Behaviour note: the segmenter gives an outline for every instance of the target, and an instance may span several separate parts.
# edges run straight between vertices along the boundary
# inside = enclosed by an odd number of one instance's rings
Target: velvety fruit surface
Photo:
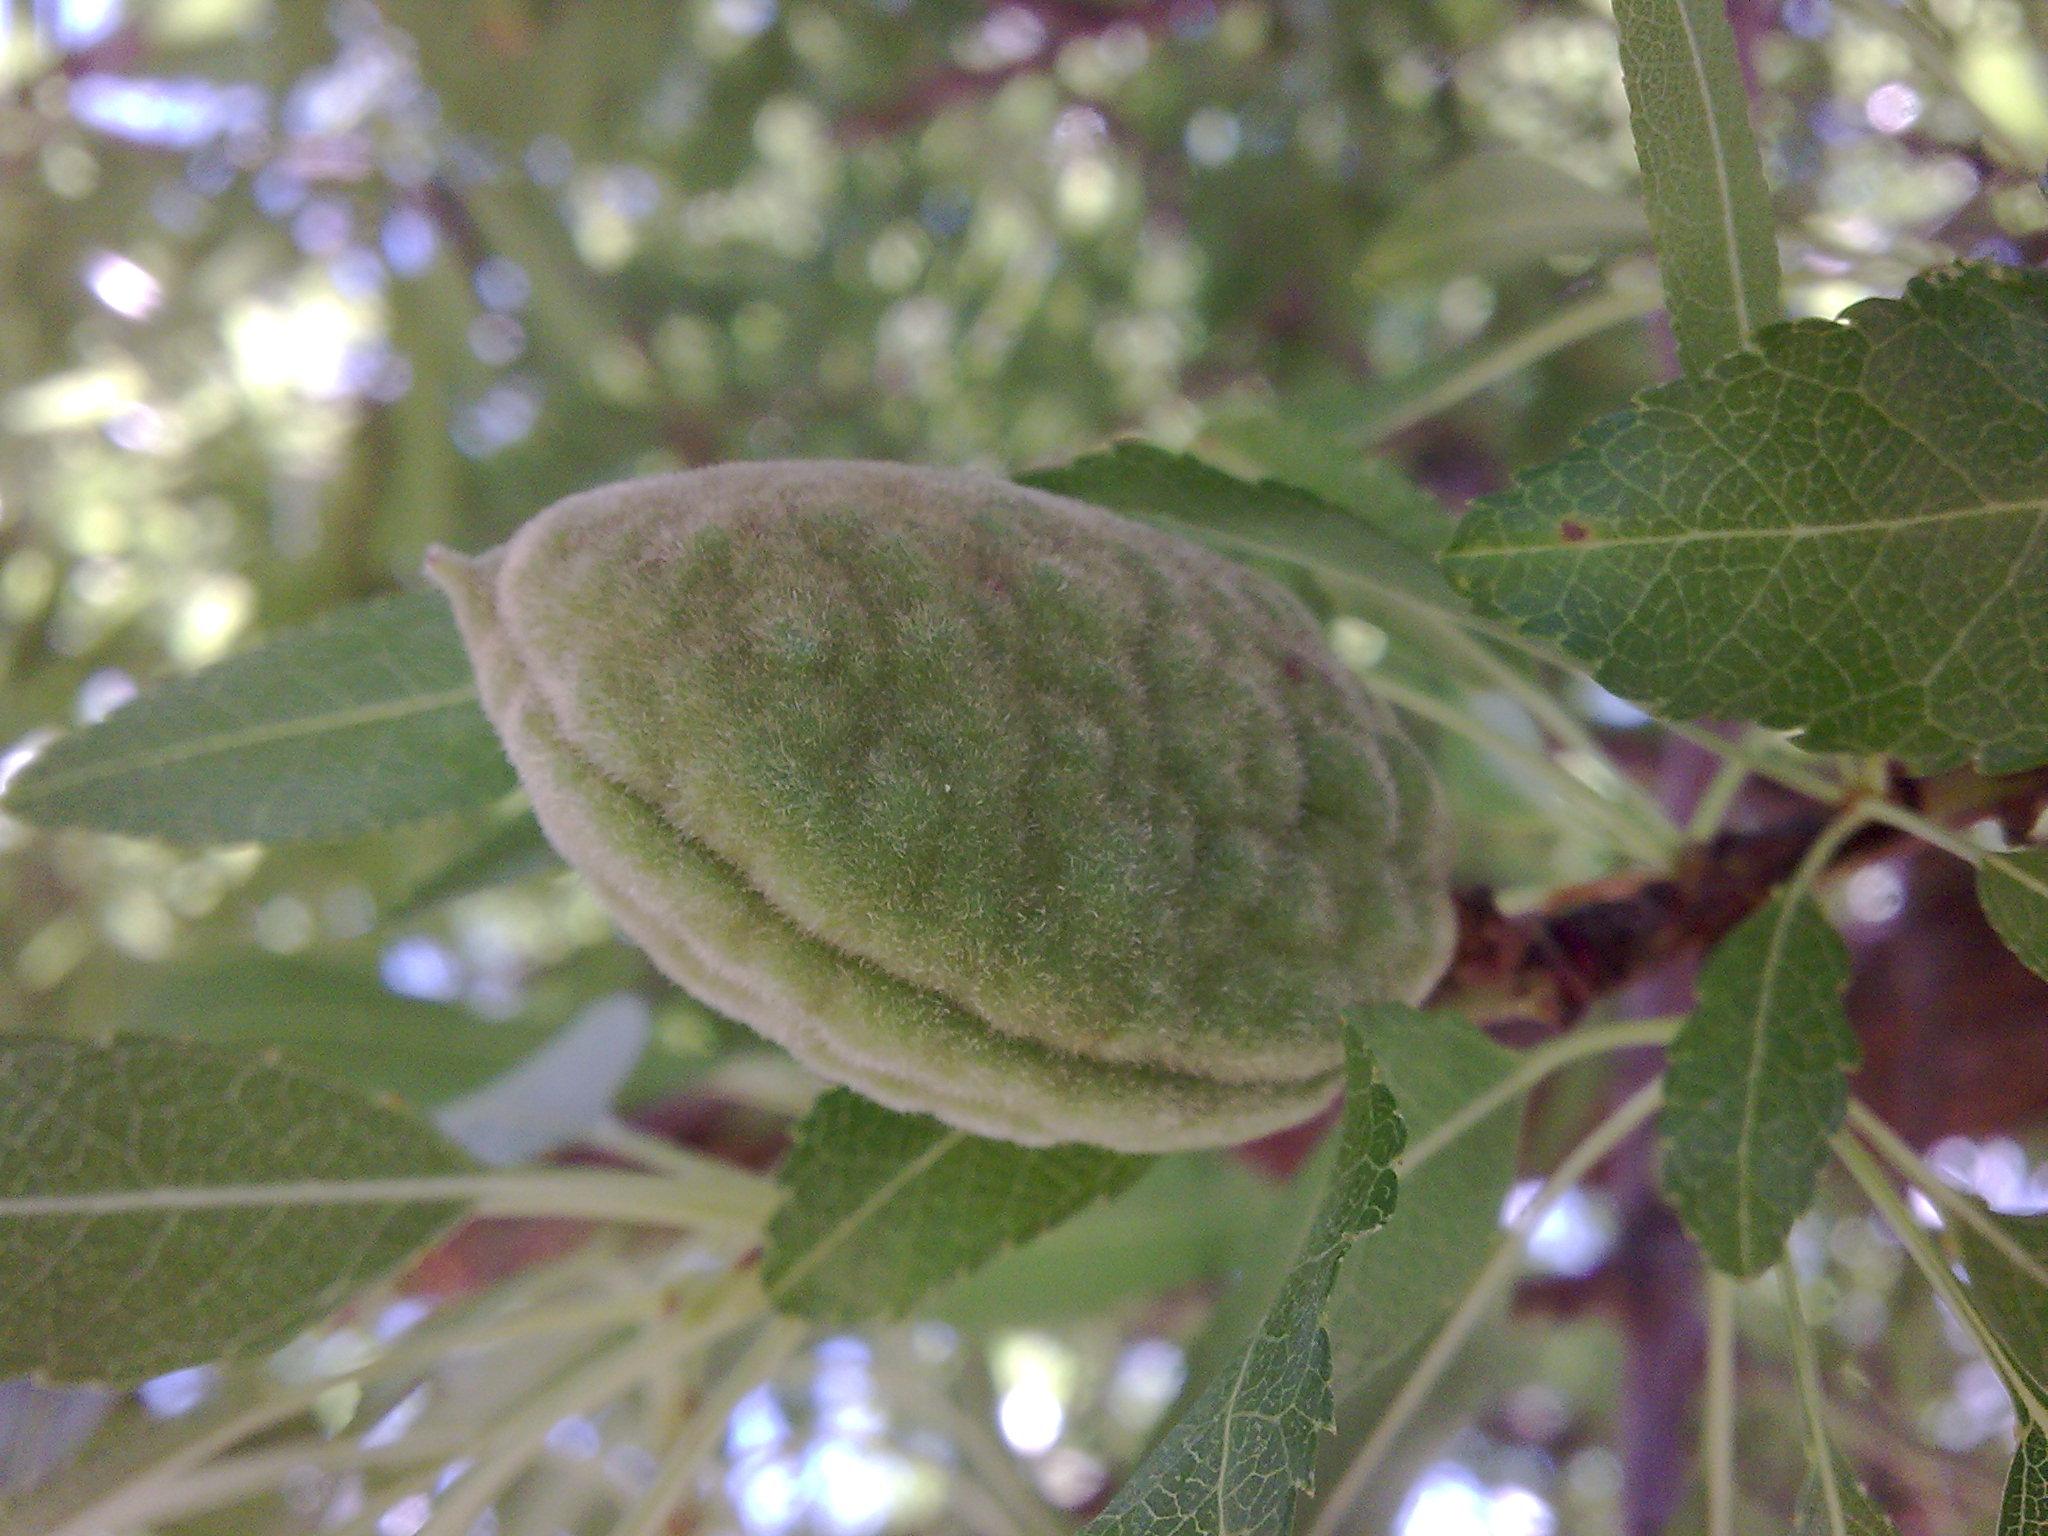
[[[1277,584],[1189,543],[1084,504],[969,473],[865,463],[735,464],[602,488],[556,504],[482,558],[434,554],[429,572],[451,597],[490,713],[550,838],[669,976],[837,1081],[987,1135],[1153,1149],[1232,1141],[1287,1124],[1320,1107],[1340,1078],[1339,1011],[1362,1001],[1418,998],[1442,967],[1449,938],[1445,834],[1434,784],[1418,752],[1329,655],[1310,616]]]

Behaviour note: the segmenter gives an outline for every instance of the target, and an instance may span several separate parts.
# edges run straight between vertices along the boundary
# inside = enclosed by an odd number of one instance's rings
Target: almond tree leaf
[[[972,1135],[928,1116],[888,1110],[843,1087],[824,1094],[804,1117],[778,1179],[788,1195],[769,1225],[761,1265],[770,1301],[786,1314],[837,1324],[904,1315],[935,1290],[1135,1181],[1152,1160],[1079,1144],[1034,1148]]]
[[[14,1035],[0,1038],[0,1296],[0,1376],[34,1372],[57,1380],[128,1385],[175,1368],[274,1347],[398,1267],[454,1223],[467,1207],[455,1189],[473,1165],[415,1115],[253,1053],[146,1036],[91,1041]]]
[[[1333,1377],[1341,1400],[1370,1390],[1378,1374],[1404,1362],[1456,1304],[1491,1252],[1504,1201],[1514,1178],[1522,1102],[1517,1098],[1436,1152],[1414,1173],[1401,1176],[1401,1199],[1384,1227],[1347,1257],[1332,1288],[1326,1322],[1333,1353]],[[1364,1021],[1365,1041],[1399,1107],[1413,1147],[1468,1103],[1507,1078],[1517,1059],[1465,1019],[1450,1014],[1384,1010]]]
[[[1987,854],[1978,867],[1977,886],[1980,903],[1990,923],[2013,954],[2040,976],[2048,979],[2048,848],[2030,848],[2008,853]]]
[[[1269,558],[1303,568],[1339,585],[1376,596],[1402,608],[1457,613],[1465,608],[1427,556],[1412,543],[1426,516],[1442,516],[1419,505],[1427,495],[1391,471],[1379,477],[1385,501],[1384,509],[1372,509],[1361,495],[1340,508],[1304,490],[1272,480],[1246,481],[1190,456],[1139,443],[1125,442],[1058,467],[1017,476],[1020,483],[1083,500],[1169,529],[1233,555]]]
[[[1998,1530],[2000,1536],[2048,1536],[2048,1431],[2037,1425],[2029,1425],[2017,1449],[2005,1488]]]
[[[1222,1371],[1147,1457],[1083,1536],[1218,1536],[1225,1533],[1286,1532],[1298,1493],[1310,1484],[1318,1441],[1332,1427],[1331,1348],[1322,1317],[1340,1263],[1358,1238],[1383,1226],[1395,1209],[1394,1161],[1405,1143],[1404,1123],[1365,1043],[1375,1017],[1408,1011],[1389,1007],[1366,1010],[1346,1027],[1347,1097],[1332,1178],[1304,1247],[1249,1344],[1233,1367]]]
[[[1969,1278],[1971,1295],[1991,1331],[2003,1342],[2014,1366],[2041,1402],[2048,1403],[2048,1215],[2018,1216],[1982,1211],[1983,1218],[2003,1239],[1995,1241],[1968,1220],[1951,1223]]]
[[[1748,114],[1748,98],[1723,0],[1616,0],[1614,8],[1632,128],[1667,305],[1681,362],[1688,372],[1699,373],[1743,345],[1758,328],[1779,319],[1779,263],[1769,199]]]
[[[1487,274],[1524,267],[1548,257],[1598,254],[1640,247],[1649,231],[1643,212],[1633,199],[1605,191],[1549,160],[1517,151],[1487,150],[1467,157],[1434,176],[1385,224],[1369,246],[1357,273],[1362,284],[1374,289],[1415,281],[1438,283],[1461,274]]]
[[[436,1106],[479,1088],[533,1054],[554,1037],[561,1022],[487,1021],[457,1007],[393,994],[369,974],[330,962],[296,957],[241,955],[169,966],[138,998],[118,1026],[124,1033],[183,1037],[234,1049],[243,1055],[276,1048],[292,1062],[340,1082],[397,1095],[418,1106]]]
[[[1781,1256],[1789,1230],[1813,1200],[1816,1176],[1847,1107],[1847,1074],[1860,1055],[1841,1003],[1849,972],[1848,950],[1813,906],[1780,895],[1750,916],[1713,951],[1699,972],[1697,1006],[1671,1044],[1662,1123],[1662,1184],[1667,1197],[1714,1267],[1740,1278],[1759,1274]]]
[[[1441,501],[1410,481],[1387,460],[1361,452],[1356,440],[1319,427],[1297,410],[1262,401],[1223,405],[1213,412],[1203,439],[1219,448],[1222,457],[1248,460],[1266,479],[1293,487],[1365,520],[1381,535],[1432,563],[1449,541],[1455,522]],[[1354,393],[1343,401],[1346,417],[1356,416],[1363,397]]]
[[[1802,731],[1811,749],[1893,753],[1924,770],[1973,759],[1988,772],[2013,771],[2048,759],[2048,273],[1972,265],[1921,276],[1899,300],[1865,300],[1837,323],[1805,321],[1770,327],[1703,377],[1663,387],[1590,429],[1564,457],[1473,507],[1444,558],[1449,575],[1483,610],[1569,651],[1609,689],[1671,719],[1713,715]]]
[[[1801,1494],[1793,1536],[1898,1536],[1895,1524],[1870,1495],[1853,1468],[1841,1455],[1831,1453],[1840,1518],[1837,1522],[1831,1514],[1818,1471],[1810,1473]]]
[[[32,823],[195,843],[293,840],[353,834],[490,802],[514,788],[515,777],[476,701],[472,675],[446,602],[423,592],[357,604],[188,676],[158,685],[101,722],[61,738],[14,777],[0,809]]]
[[[558,873],[566,867],[530,813],[521,813],[493,826],[402,894],[382,920],[389,926],[414,921],[440,905],[502,884],[546,873]]]
[[[1192,1285],[1227,1280],[1268,1230],[1273,1188],[1235,1157],[1213,1153],[1159,1157],[1129,1190],[1088,1208],[933,1296],[929,1315],[953,1326],[981,1334],[1058,1324],[1107,1313],[1132,1300]]]

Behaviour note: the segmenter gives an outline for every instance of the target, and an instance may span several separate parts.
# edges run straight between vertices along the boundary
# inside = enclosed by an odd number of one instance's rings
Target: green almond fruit
[[[1444,967],[1450,938],[1445,820],[1427,763],[1327,651],[1312,617],[1281,586],[1193,544],[1086,504],[970,473],[867,462],[740,463],[600,488],[559,502],[479,559],[435,551],[428,571],[451,598],[485,703],[549,838],[669,976],[823,1073],[897,1109],[928,1112],[970,1131],[1035,1144],[1076,1140],[1142,1152],[1237,1141],[1293,1123],[1324,1105],[1341,1080],[1340,1012],[1361,1002],[1419,999]]]

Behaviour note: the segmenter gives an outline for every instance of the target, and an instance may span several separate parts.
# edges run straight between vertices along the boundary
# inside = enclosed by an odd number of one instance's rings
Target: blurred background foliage
[[[1539,458],[1672,367],[1651,284],[1611,22],[1597,0],[831,0],[0,0],[0,746],[0,774],[64,725],[103,717],[149,679],[200,667],[272,628],[413,580],[429,541],[481,549],[562,493],[627,475],[744,456],[868,456],[1021,469],[1129,432],[1344,495],[1376,444],[1452,507]],[[0,1021],[29,1029],[298,1027],[307,1049],[430,1104],[471,1092],[597,1006],[635,1008],[655,1047],[627,1078],[624,1101],[667,1125],[763,1156],[805,1085],[651,976],[512,810],[341,845],[193,850],[0,825]],[[753,1530],[1007,1529],[947,1479],[989,1425],[1054,1507],[1084,1508],[1137,1451],[1176,1390],[1215,1280],[1245,1267],[1285,1199],[1238,1164],[1215,1159],[1200,1190],[1153,1190],[1079,1253],[963,1292],[952,1326],[827,1347],[783,1396],[756,1394],[734,1419],[726,1518]],[[1776,195],[1794,313],[1827,315],[1953,253],[2018,262],[2048,257],[2048,9],[2033,0],[1730,0]],[[1623,1491],[1627,1458],[1646,1455],[1609,1327],[1543,1287],[1446,1403],[1435,1446],[1374,1516],[1404,1536],[1534,1536],[1653,1529]],[[1991,1499],[2003,1397],[1964,1339],[1900,1282],[1898,1255],[1859,1214],[1803,1228],[1802,1262],[1835,1276],[1842,1380],[1900,1385],[1919,1416],[1899,1423],[1851,1389],[1850,1443],[1930,1532]],[[1531,891],[1600,873],[1605,856],[1495,762],[1442,743],[1474,879]],[[1535,1255],[1551,1278],[1592,1275],[1615,1244],[1617,1216],[1589,1191]],[[2048,1179],[2013,1142],[1954,1142],[1945,1167],[2016,1202],[2048,1201]],[[111,1405],[19,1389],[0,1446],[23,1478],[55,1425]],[[982,1413],[876,1402],[944,1368],[975,1381]],[[118,1412],[147,1418],[213,1388],[196,1377]],[[1627,729],[1625,705],[1587,694],[1593,724]],[[1758,1464],[1760,1499],[1798,1476]],[[1049,1305],[1084,1270],[1102,1283]]]

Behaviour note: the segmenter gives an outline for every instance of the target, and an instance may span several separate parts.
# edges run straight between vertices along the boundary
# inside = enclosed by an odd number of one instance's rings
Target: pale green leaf
[[[1842,993],[1848,979],[1848,954],[1839,937],[1811,905],[1777,896],[1743,922],[1710,955],[1699,973],[1697,1006],[1671,1044],[1662,1125],[1664,1192],[1715,1268],[1735,1276],[1755,1276],[1780,1258],[1791,1226],[1810,1204],[1829,1138],[1841,1125],[1847,1100],[1846,1073],[1858,1060],[1858,1046],[1843,1009]]]
[[[1001,1256],[934,1298],[930,1312],[944,1322],[981,1331],[1047,1325],[1110,1312],[1185,1286],[1221,1281],[1240,1265],[1269,1228],[1273,1187],[1232,1156],[1213,1154],[1162,1156],[1133,1186]]]
[[[1969,1220],[1952,1222],[1970,1282],[1970,1294],[1985,1323],[2003,1344],[2014,1366],[2043,1404],[2048,1404],[2048,1215],[2018,1216],[1980,1211],[1981,1219],[1999,1235],[1994,1239]]]
[[[492,827],[405,892],[384,919],[387,924],[405,923],[440,905],[498,885],[546,873],[558,873],[565,867],[531,814],[520,814]]]
[[[248,954],[169,967],[141,994],[119,1024],[124,1032],[189,1038],[250,1052],[276,1047],[295,1063],[359,1087],[384,1091],[424,1106],[440,1104],[482,1086],[542,1047],[560,1022],[487,1021],[459,1008],[393,994],[370,975],[333,963],[294,957]]]
[[[253,1053],[166,1039],[118,1037],[102,1042],[11,1035],[0,1039],[0,1296],[0,1376],[34,1371],[59,1380],[126,1384],[178,1367],[275,1346],[393,1270],[454,1223],[466,1206],[452,1191],[470,1162],[416,1116]]]
[[[1455,524],[1442,503],[1409,480],[1385,460],[1360,451],[1355,442],[1315,427],[1295,413],[1266,404],[1242,404],[1215,412],[1204,437],[1224,452],[1246,461],[1266,479],[1293,487],[1367,521],[1377,532],[1416,555],[1434,561],[1448,542]]]
[[[1723,0],[1615,0],[1614,10],[1633,133],[1667,305],[1681,361],[1688,372],[1699,373],[1746,343],[1756,330],[1779,319],[1779,267],[1769,197],[1748,115],[1748,101]]]
[[[1595,255],[1638,247],[1649,233],[1643,212],[1633,200],[1600,189],[1553,162],[1518,151],[1490,150],[1472,155],[1431,178],[1381,227],[1360,264],[1358,278],[1371,289],[1420,280],[1435,283],[1463,274],[1492,274],[1558,256]]]
[[[1415,500],[1422,494],[1390,471],[1379,477],[1385,501],[1377,507],[1362,495],[1341,508],[1295,487],[1271,480],[1245,481],[1192,457],[1127,441],[1063,466],[1019,476],[1019,482],[1082,500],[1176,531],[1232,555],[1275,560],[1307,570],[1333,584],[1409,611],[1460,613],[1464,607],[1415,540],[1422,514]]]
[[[1297,1495],[1311,1480],[1318,1440],[1332,1426],[1331,1351],[1322,1316],[1339,1264],[1358,1238],[1383,1226],[1395,1208],[1394,1162],[1404,1142],[1403,1122],[1364,1042],[1376,1018],[1403,1010],[1390,1007],[1371,1010],[1346,1028],[1347,1098],[1332,1176],[1308,1239],[1253,1337],[1234,1366],[1223,1370],[1126,1482],[1102,1515],[1086,1527],[1085,1536],[1219,1536],[1225,1533],[1286,1532]]]
[[[2048,979],[2048,848],[2028,848],[2009,853],[1987,854],[1978,867],[1977,880],[1978,897],[1988,920],[2012,953],[2038,974]]]
[[[2048,758],[2048,273],[1970,266],[1920,277],[1900,300],[1866,300],[1838,322],[1800,322],[1770,328],[1703,378],[1662,387],[1591,429],[1566,456],[1471,510],[1444,561],[1479,607],[1571,652],[1611,690],[1671,719],[1714,715],[1804,731],[1808,748],[1893,753],[1924,769],[1973,757],[1988,771],[2014,770]]]
[[[1801,1494],[1793,1536],[1897,1536],[1896,1526],[1865,1488],[1848,1462],[1838,1454],[1832,1456],[1835,1505],[1831,1508],[1818,1470],[1810,1472]]]
[[[586,962],[532,977],[528,1005],[510,1019],[486,1019],[463,1007],[392,994],[368,974],[332,962],[252,953],[176,964],[163,968],[116,1023],[122,1032],[183,1037],[249,1051],[277,1049],[291,1062],[353,1086],[390,1093],[422,1107],[440,1107],[497,1082],[551,1044],[567,1040],[566,1028],[595,999],[615,997],[634,980],[631,952],[615,948],[591,952]],[[633,1107],[666,1097],[716,1065],[730,1041],[755,1039],[686,996],[672,991],[662,1007],[671,1027],[657,1032],[619,1095],[620,1106]]]
[[[844,1088],[823,1094],[801,1123],[779,1180],[788,1195],[769,1226],[761,1267],[773,1304],[788,1314],[837,1323],[904,1315],[934,1290],[1134,1182],[1150,1160],[1081,1144],[1034,1148],[975,1136],[927,1116],[888,1110]]]
[[[102,722],[61,738],[16,777],[3,800],[6,813],[30,822],[192,843],[290,840],[351,834],[486,803],[512,789],[515,777],[477,703],[470,669],[445,601],[435,594],[414,594],[359,604],[181,679],[159,684]]]
[[[1383,1228],[1345,1260],[1331,1294],[1327,1320],[1339,1396],[1367,1392],[1378,1374],[1404,1361],[1455,1305],[1490,1254],[1515,1170],[1521,1103],[1517,1098],[1433,1154],[1419,1170],[1402,1176],[1400,1202]],[[1364,1038],[1399,1107],[1413,1147],[1479,1095],[1497,1086],[1516,1066],[1516,1058],[1467,1021],[1454,1015],[1385,1010],[1368,1019]]]
[[[2048,1430],[2030,1424],[2017,1448],[2005,1488],[1997,1536],[2048,1536]]]

